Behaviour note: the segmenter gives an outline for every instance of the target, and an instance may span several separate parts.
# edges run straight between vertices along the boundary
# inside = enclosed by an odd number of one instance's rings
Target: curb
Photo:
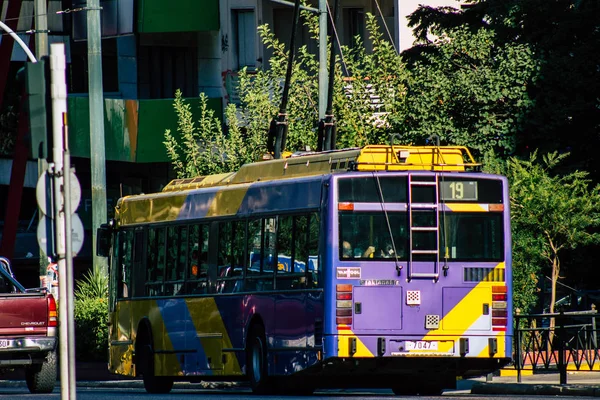
[[[540,384],[531,384],[517,383],[513,384],[507,383],[486,383],[478,382],[473,385],[471,389],[471,394],[495,394],[528,395],[534,395],[555,396],[559,395],[566,396],[577,396],[600,397],[600,386],[593,386],[572,384],[562,385]]]
[[[76,387],[97,388],[137,388],[144,389],[143,380],[109,380],[107,381],[76,381]],[[244,388],[245,387],[237,382],[202,382],[198,383],[180,382],[174,382],[174,389],[216,390]],[[3,388],[9,387],[13,388],[20,387],[27,387],[25,380],[0,380],[0,388],[5,387]],[[55,387],[60,387],[60,381],[57,381]]]

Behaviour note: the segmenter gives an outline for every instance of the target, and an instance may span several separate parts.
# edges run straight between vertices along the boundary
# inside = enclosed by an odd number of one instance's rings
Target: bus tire
[[[41,364],[34,364],[26,368],[25,372],[26,384],[31,394],[46,394],[51,393],[54,389],[57,377],[57,359],[55,351],[51,351],[46,356],[44,360]]]
[[[154,394],[165,394],[170,392],[174,383],[174,378],[165,376],[155,376],[155,364],[153,344],[151,333],[146,328],[136,344],[136,366],[142,375],[144,386],[147,393]]]
[[[267,347],[264,329],[262,325],[256,324],[251,329],[247,341],[247,373],[253,393],[259,395],[270,394],[275,391],[272,383],[268,376]]]

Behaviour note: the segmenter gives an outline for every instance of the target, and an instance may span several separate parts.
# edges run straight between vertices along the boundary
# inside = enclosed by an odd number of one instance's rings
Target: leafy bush
[[[80,280],[75,281],[77,285],[75,295],[76,299],[98,298],[102,298],[106,299],[108,296],[108,275],[97,268],[93,268]]]
[[[83,279],[76,281],[74,312],[76,347],[76,359],[83,361],[107,361],[108,350],[108,276],[99,269],[95,268],[85,275]]]

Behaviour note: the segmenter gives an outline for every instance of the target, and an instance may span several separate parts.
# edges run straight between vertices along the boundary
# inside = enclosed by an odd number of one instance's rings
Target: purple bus
[[[99,230],[98,253],[110,257],[109,336],[109,370],[119,375],[142,376],[148,393],[169,393],[175,381],[246,381],[256,393],[311,393],[319,387],[385,387],[397,394],[437,394],[456,385],[456,378],[482,375],[498,370],[511,361],[512,326],[510,217],[506,178],[481,172],[465,147],[377,146],[309,154],[249,164],[234,173],[172,181],[162,192],[124,197],[116,205],[115,218]]]

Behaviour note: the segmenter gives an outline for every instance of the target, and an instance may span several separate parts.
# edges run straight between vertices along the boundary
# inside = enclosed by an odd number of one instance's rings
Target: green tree
[[[214,116],[214,110],[208,108],[208,98],[203,92],[200,96],[200,115],[197,124],[194,120],[190,105],[186,103],[180,90],[177,90],[174,103],[174,108],[178,116],[178,130],[181,140],[172,134],[171,130],[166,130],[164,143],[178,178],[201,176],[216,173],[229,172],[237,169],[244,163],[255,161],[263,151],[263,146],[257,145],[263,141],[254,135],[243,136],[235,105],[230,105],[226,108],[225,115],[229,125],[229,132],[225,134],[220,120]]]
[[[527,92],[533,103],[528,109],[527,118],[519,123],[516,139],[517,154],[526,155],[536,148],[544,153],[557,150],[570,152],[573,156],[566,160],[569,168],[589,171],[594,179],[600,177],[596,150],[600,145],[600,99],[598,95],[600,88],[600,51],[600,23],[597,17],[600,13],[600,3],[596,0],[469,0],[470,6],[462,10],[447,7],[437,8],[423,6],[410,16],[410,21],[421,45],[404,53],[406,59],[419,58],[423,52],[429,50],[432,34],[449,31],[459,27],[473,31],[484,29],[494,32],[494,46],[501,48],[505,46],[525,46],[533,52],[538,78],[527,82]]]
[[[528,113],[534,104],[528,93],[528,88],[536,79],[537,66],[533,50],[525,44],[513,43],[498,44],[493,30],[483,28],[474,29],[463,26],[447,30],[431,29],[438,38],[423,46],[418,57],[413,57],[410,62],[411,79],[408,88],[405,111],[397,114],[394,126],[397,131],[404,132],[413,143],[436,133],[443,142],[469,146],[477,155],[493,150],[498,154],[504,156],[514,153],[516,146],[516,137],[526,120]]]
[[[553,170],[568,154],[549,153],[539,158],[535,151],[529,158],[524,160],[514,157],[509,158],[503,167],[496,164],[496,171],[504,173],[510,180],[511,215],[514,243],[515,305],[525,311],[529,310],[534,289],[530,280],[540,272],[550,274],[551,284],[550,313],[554,312],[554,306],[556,299],[556,284],[561,277],[561,257],[565,252],[579,247],[600,242],[600,234],[594,229],[600,226],[600,184],[592,187],[587,172],[577,171],[563,175],[553,174]]]

